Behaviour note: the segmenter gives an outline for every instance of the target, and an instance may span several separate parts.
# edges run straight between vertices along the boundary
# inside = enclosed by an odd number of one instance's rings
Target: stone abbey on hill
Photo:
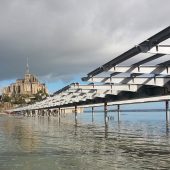
[[[45,85],[45,84],[40,83],[36,77],[35,75],[31,74],[30,75],[28,62],[27,60],[27,65],[26,72],[23,79],[17,79],[15,83],[10,84],[9,86],[4,88],[2,92],[2,95],[5,95],[11,97],[11,96],[20,95],[26,95],[30,96],[35,94],[40,91],[42,91],[44,93],[48,93],[47,89]]]

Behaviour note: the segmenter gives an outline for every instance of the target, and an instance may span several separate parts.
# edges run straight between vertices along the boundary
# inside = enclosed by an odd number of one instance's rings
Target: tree
[[[36,101],[40,101],[44,99],[48,96],[48,94],[41,90],[39,90],[34,96]]]
[[[2,102],[11,102],[11,98],[7,95],[4,95],[2,98]]]

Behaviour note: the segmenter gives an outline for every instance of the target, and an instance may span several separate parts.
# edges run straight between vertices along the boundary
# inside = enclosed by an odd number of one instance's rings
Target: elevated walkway
[[[168,102],[170,99],[170,60],[166,56],[170,54],[170,45],[167,43],[170,37],[170,26],[154,35],[142,42],[120,55],[114,58],[110,61],[87,74],[87,76],[83,77],[82,80],[90,83],[91,84],[81,85],[78,83],[73,83],[61,89],[54,93],[54,96],[48,98],[40,102],[30,105],[12,110],[13,111],[44,110],[50,109],[53,110],[57,109],[59,113],[61,108],[75,108],[75,113],[77,113],[77,107],[93,107],[104,106],[104,110],[107,111],[107,105],[117,105],[119,111],[119,106],[123,104],[142,103],[149,102],[153,102],[166,101],[166,117],[169,121],[169,116],[168,112],[169,106]],[[153,62],[157,64],[149,64]],[[125,61],[128,64],[124,65]]]

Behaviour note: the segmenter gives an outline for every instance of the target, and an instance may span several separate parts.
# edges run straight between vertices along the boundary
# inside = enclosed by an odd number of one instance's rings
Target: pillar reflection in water
[[[107,111],[104,112],[105,118],[105,138],[108,138],[108,120]]]
[[[166,117],[166,135],[169,135],[169,101],[167,100],[166,99],[165,103]]]
[[[92,122],[94,122],[94,107],[92,107]]]
[[[118,124],[120,120],[120,105],[117,105],[117,109],[118,119]]]
[[[108,111],[107,106],[107,102],[105,102],[104,105],[104,116],[105,130],[105,138],[108,138],[108,116],[107,115]]]

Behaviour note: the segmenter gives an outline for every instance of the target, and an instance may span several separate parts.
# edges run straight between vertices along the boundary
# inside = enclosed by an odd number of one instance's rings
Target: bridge
[[[45,110],[49,114],[56,113],[60,115],[67,109],[74,109],[75,115],[75,121],[77,118],[77,109],[82,108],[91,107],[93,112],[95,106],[96,107],[103,106],[106,113],[107,111],[107,106],[117,105],[118,117],[119,120],[120,106],[124,104],[165,101],[166,111],[166,120],[169,121],[169,111],[170,89],[170,62],[169,58],[170,50],[170,46],[168,43],[170,36],[170,26],[154,35],[142,42],[120,55],[114,58],[110,61],[92,71],[82,78],[83,81],[87,82],[85,86],[78,83],[73,83],[69,85],[64,87],[56,92],[50,97],[44,100],[31,105],[13,109],[13,112],[33,113],[42,114]]]

